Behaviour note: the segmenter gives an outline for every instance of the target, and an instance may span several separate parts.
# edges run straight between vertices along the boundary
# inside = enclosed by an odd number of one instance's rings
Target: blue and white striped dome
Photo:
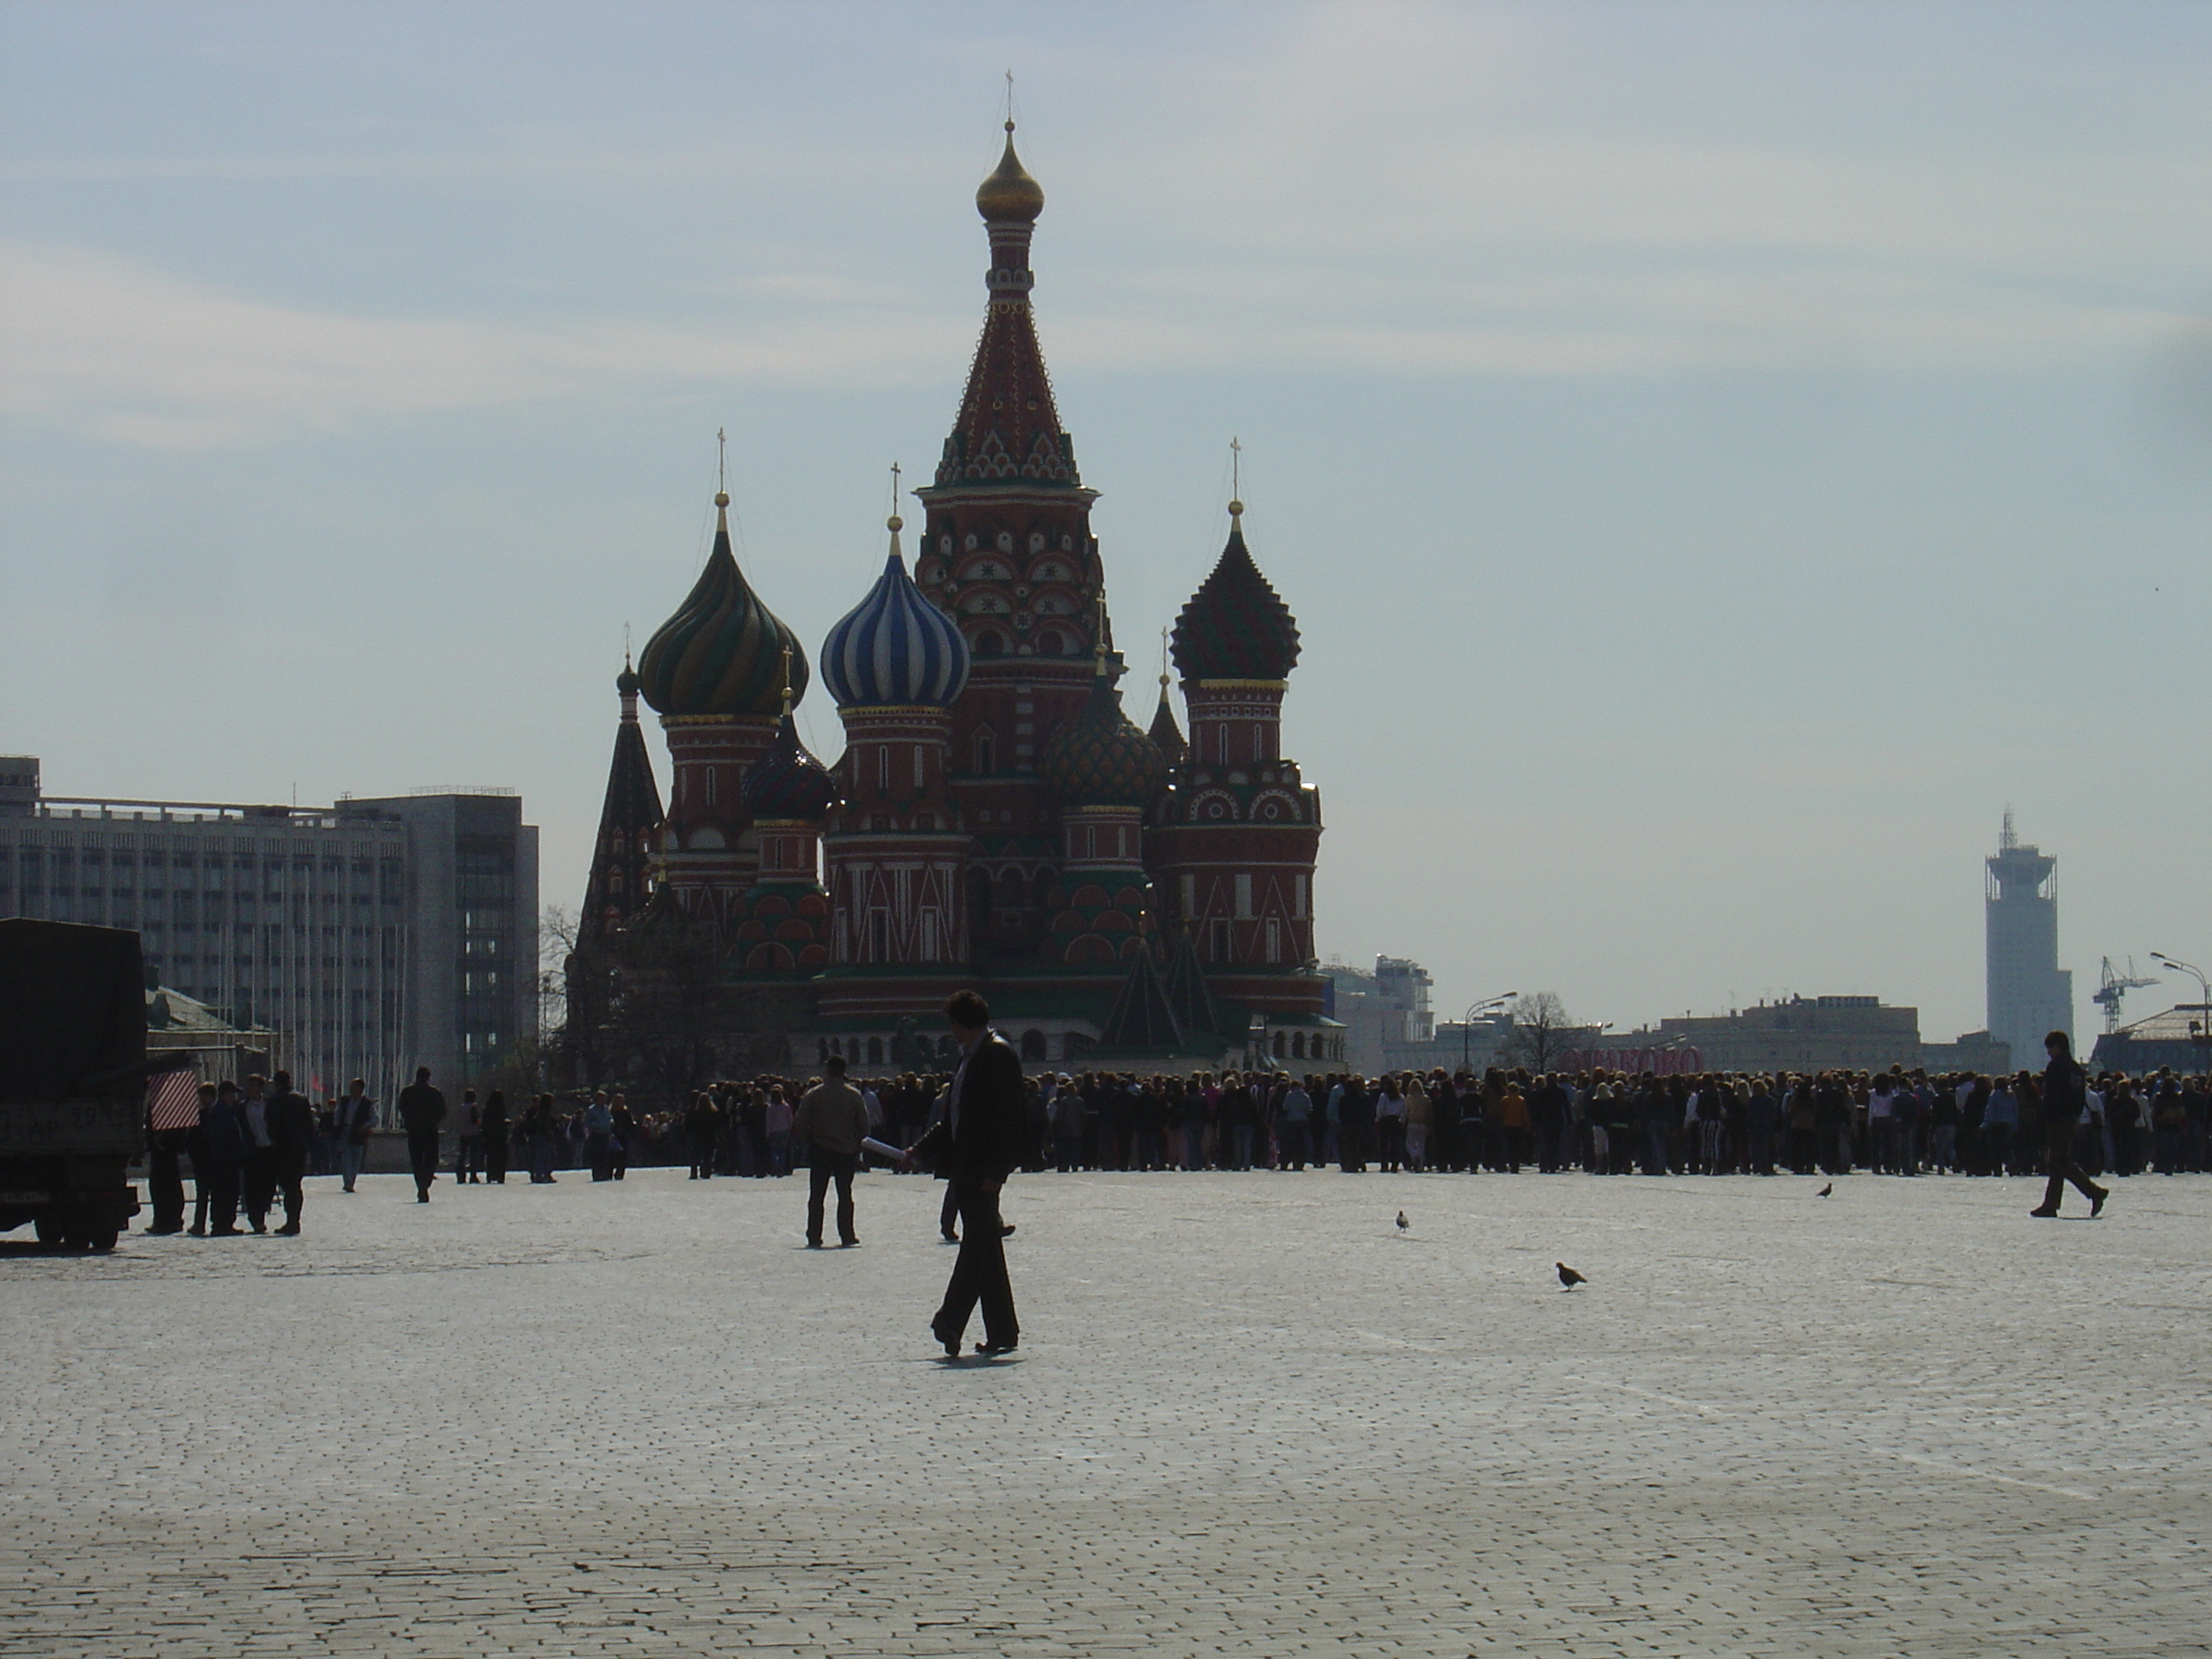
[[[890,548],[884,572],[861,603],[829,631],[819,658],[823,678],[839,708],[949,706],[963,688],[969,668],[969,649],[953,620],[920,592],[906,570],[897,537],[902,520],[890,519]]]

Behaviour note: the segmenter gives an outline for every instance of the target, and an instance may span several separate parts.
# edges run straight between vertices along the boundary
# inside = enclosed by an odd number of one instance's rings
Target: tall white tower
[[[2071,974],[2057,967],[2057,929],[2054,875],[2056,859],[2017,839],[2011,809],[2006,809],[1998,852],[1986,860],[1985,896],[1986,959],[1986,1012],[1990,1036],[2010,1044],[2014,1066],[2032,1069],[2040,1066],[2045,1036],[2054,1029],[2073,1036]]]

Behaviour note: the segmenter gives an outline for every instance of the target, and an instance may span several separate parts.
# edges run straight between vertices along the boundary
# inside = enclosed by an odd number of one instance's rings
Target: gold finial
[[[1095,638],[1095,677],[1102,678],[1108,676],[1108,617],[1105,594],[1102,586],[1097,599]]]
[[[1232,494],[1228,507],[1228,511],[1233,520],[1240,519],[1244,507],[1241,499],[1241,442],[1233,435],[1230,445],[1232,453]]]
[[[792,684],[792,666],[793,647],[787,643],[781,647],[781,653],[782,670],[782,717],[787,720],[791,717],[793,703]]]
[[[730,501],[726,489],[726,428],[718,428],[717,436],[718,448],[717,490],[714,499],[718,509],[726,509]],[[726,521],[721,527],[726,528]]]
[[[1042,212],[1045,199],[1041,186],[1024,168],[1015,151],[1013,136],[1017,126],[1013,116],[1012,73],[1009,70],[1004,150],[998,167],[979,187],[975,201],[980,214],[988,222],[1034,222]]]
[[[895,538],[904,525],[898,510],[902,471],[899,463],[894,462],[890,469],[891,511],[887,520],[887,527]]]
[[[1158,678],[1163,700],[1166,698],[1170,683],[1169,670],[1170,629],[1164,625],[1160,631],[1161,643],[1161,672]]]

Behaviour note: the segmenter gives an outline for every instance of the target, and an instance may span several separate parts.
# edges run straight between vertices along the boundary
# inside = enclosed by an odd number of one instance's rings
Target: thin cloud
[[[344,430],[361,422],[607,393],[651,385],[714,384],[878,386],[942,374],[945,358],[963,349],[969,330],[951,321],[856,306],[726,327],[680,327],[612,319],[534,325],[474,319],[365,318],[278,304],[183,281],[142,264],[85,249],[1,242],[0,410],[18,419],[60,426],[118,442],[163,448],[230,447]]]

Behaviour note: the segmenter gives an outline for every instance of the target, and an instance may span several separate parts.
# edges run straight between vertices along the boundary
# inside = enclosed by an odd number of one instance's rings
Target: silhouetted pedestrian
[[[420,1066],[413,1084],[401,1092],[398,1107],[407,1136],[410,1158],[419,1203],[428,1203],[437,1166],[441,1127],[448,1109],[441,1092],[430,1085],[430,1068]]]
[[[2045,1218],[2057,1217],[2065,1188],[2069,1182],[2090,1200],[2092,1218],[2100,1213],[2109,1194],[2084,1172],[2074,1156],[2075,1133],[2087,1104],[2082,1069],[2071,1055],[2070,1038],[2062,1030],[2052,1030],[2045,1040],[2049,1060],[2043,1079],[2042,1107],[2045,1140],[2047,1181],[2043,1202],[2030,1214]]]
[[[957,1203],[961,1229],[960,1250],[932,1329],[949,1356],[957,1357],[967,1322],[980,1302],[986,1338],[977,1351],[992,1355],[1011,1351],[1018,1344],[1018,1322],[1006,1269],[1000,1198],[1006,1177],[1020,1163],[1025,1128],[1025,1096],[1021,1063],[1014,1048],[990,1029],[988,1005],[973,990],[962,990],[947,1000],[946,1018],[962,1056],[950,1084],[945,1119],[926,1133],[908,1156],[939,1155]]]

